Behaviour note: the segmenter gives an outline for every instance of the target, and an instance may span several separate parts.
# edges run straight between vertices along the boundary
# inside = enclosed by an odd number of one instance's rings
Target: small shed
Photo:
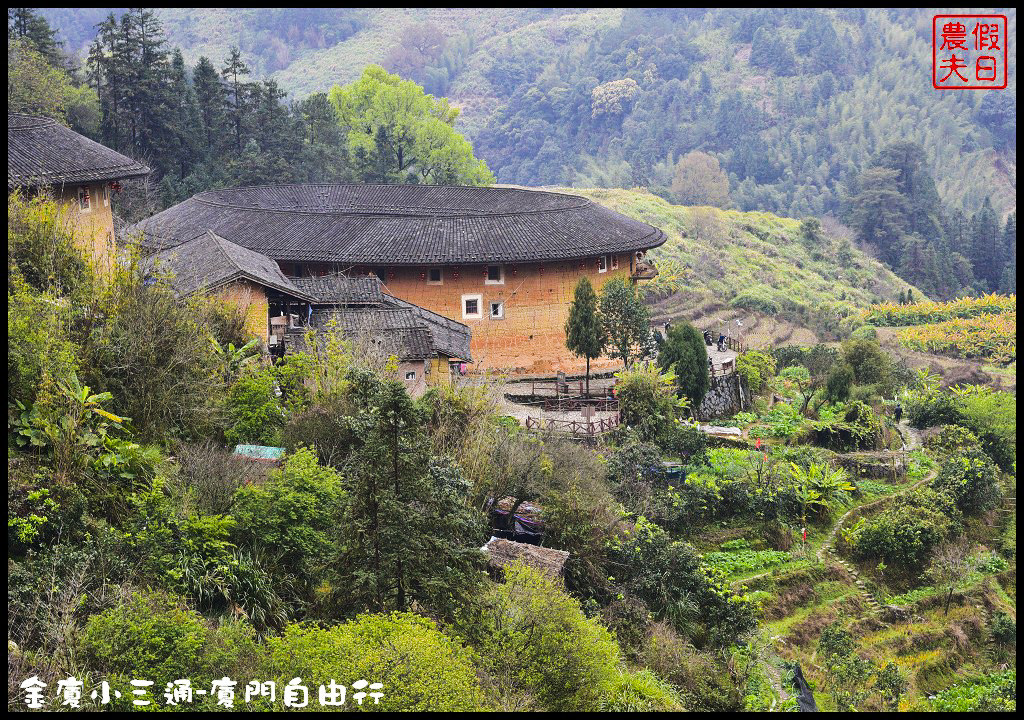
[[[493,537],[481,549],[488,557],[488,564],[491,571],[499,575],[505,567],[514,562],[520,562],[553,578],[560,578],[563,573],[565,564],[569,557],[569,552]]]

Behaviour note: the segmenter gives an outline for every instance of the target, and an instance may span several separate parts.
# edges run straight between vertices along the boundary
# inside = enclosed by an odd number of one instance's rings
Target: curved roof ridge
[[[558,261],[645,250],[662,244],[667,238],[659,228],[619,213],[592,200],[571,194],[515,188],[402,185],[295,184],[276,186],[258,186],[206,191],[136,224],[131,230],[144,233],[143,244],[162,248],[179,244],[210,229],[229,241],[282,262],[316,262],[355,265],[423,265],[511,263]]]
[[[206,190],[194,196],[193,200],[207,205],[242,210],[307,215],[356,216],[364,218],[413,217],[428,215],[432,217],[501,217],[558,212],[587,207],[595,202],[582,196],[553,191],[489,186],[438,185],[422,184],[287,183],[278,185],[258,185]],[[364,210],[355,209],[352,205],[315,209],[284,207],[250,204],[219,197],[224,195],[233,194],[237,196],[250,191],[270,191],[274,194],[285,195],[282,191],[313,189],[343,189],[355,191],[388,191],[410,194],[430,190],[451,191],[484,194],[490,192],[518,194],[524,197],[542,196],[564,200],[563,204],[554,207],[536,208],[525,208],[500,212],[463,207],[440,208],[431,204],[397,203],[392,204],[374,203]]]
[[[147,166],[74,131],[52,118],[20,113],[8,113],[8,190],[20,187],[35,187],[98,182],[143,176],[151,172]]]

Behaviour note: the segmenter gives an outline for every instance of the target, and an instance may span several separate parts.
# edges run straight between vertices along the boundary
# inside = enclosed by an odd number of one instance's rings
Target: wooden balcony
[[[655,278],[660,273],[652,261],[648,260],[640,260],[635,263],[635,267],[631,275],[632,280],[650,280]]]

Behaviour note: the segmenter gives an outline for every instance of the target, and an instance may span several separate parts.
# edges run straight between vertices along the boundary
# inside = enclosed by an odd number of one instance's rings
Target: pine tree
[[[364,378],[359,382],[369,390],[359,404],[365,409],[355,422],[362,428],[364,443],[347,462],[345,528],[350,532],[340,562],[341,583],[350,608],[380,611],[407,610],[413,603],[450,616],[458,602],[465,599],[477,577],[476,566],[483,537],[482,517],[467,506],[468,485],[454,469],[433,464],[423,414],[399,381]]]
[[[202,146],[207,157],[211,157],[222,144],[221,137],[225,121],[224,111],[226,104],[225,93],[221,77],[209,59],[203,55],[198,61],[193,70],[193,86],[199,111],[201,130],[204,141]]]
[[[1001,273],[999,291],[1005,294],[1015,294],[1016,252],[1016,212],[1009,214],[1004,228],[1002,240],[1003,241],[1004,265]]]
[[[608,339],[598,311],[598,298],[589,280],[584,277],[579,280],[575,288],[573,301],[570,306],[569,315],[565,328],[567,347],[576,357],[586,357],[586,393],[589,397],[589,375],[591,359],[598,358],[603,352]]]
[[[52,29],[47,21],[32,8],[8,8],[8,39],[24,39],[52,65],[56,67],[64,67],[64,58],[61,52],[61,44],[56,38],[56,31]]]
[[[672,370],[676,378],[676,385],[680,395],[689,398],[692,408],[696,409],[703,400],[710,386],[708,359],[706,344],[702,334],[688,322],[683,321],[670,327],[661,346],[658,358],[659,365],[665,370]]]
[[[976,278],[983,291],[990,292],[997,288],[1002,274],[1002,238],[999,231],[998,219],[989,199],[986,197],[981,209],[972,216],[970,224],[970,257]]]
[[[252,86],[241,79],[250,73],[248,66],[242,61],[240,51],[237,46],[232,46],[221,73],[227,84],[227,92],[225,98],[225,111],[231,125],[234,137],[236,152],[241,153],[243,146],[243,136]]]

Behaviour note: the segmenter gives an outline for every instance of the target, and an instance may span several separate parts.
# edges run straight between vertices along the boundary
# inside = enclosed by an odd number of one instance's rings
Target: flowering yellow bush
[[[1015,312],[1016,306],[1015,295],[990,294],[982,297],[963,297],[945,303],[928,301],[910,304],[887,303],[871,305],[864,313],[865,323],[877,326],[901,326],[930,324],[960,318],[975,318],[985,315]]]
[[[912,350],[950,355],[966,358],[979,358],[1002,364],[1008,364],[1016,359],[1016,314],[1014,310],[1000,314],[988,314],[970,318],[958,318],[931,324],[908,327],[900,332],[899,343]]]

